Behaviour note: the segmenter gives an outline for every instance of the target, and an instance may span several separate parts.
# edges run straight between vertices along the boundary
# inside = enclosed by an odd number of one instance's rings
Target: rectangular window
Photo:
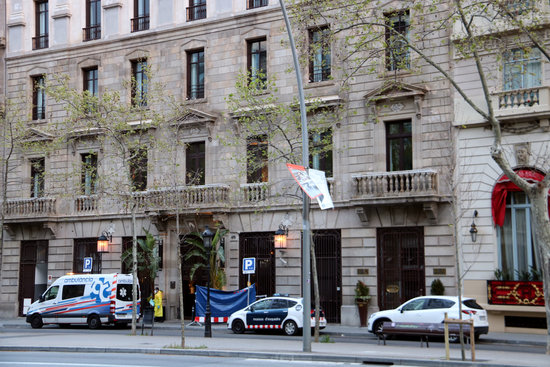
[[[30,160],[31,170],[31,198],[36,198],[44,196],[44,186],[45,164],[45,158],[36,158]]]
[[[40,49],[49,48],[49,17],[48,0],[36,0],[35,3],[35,37],[32,38],[32,46],[33,50]]]
[[[385,16],[386,28],[385,38],[386,44],[386,69],[389,71],[402,70],[410,68],[410,58],[409,49],[407,45],[407,41],[409,38],[409,28],[410,26],[409,11],[400,11],[400,12],[389,14]]]
[[[532,217],[530,200],[525,193],[509,191],[506,197],[505,219],[502,227],[498,227],[498,236],[499,248],[500,268],[502,272],[503,279],[510,280],[534,280],[538,277],[540,281],[539,263],[540,263],[536,249],[536,234]]]
[[[147,60],[133,60],[132,63],[132,105],[137,107],[138,106],[142,107],[147,106]]]
[[[187,99],[195,99],[204,98],[204,50],[200,49],[202,50],[190,51],[187,54]]]
[[[309,70],[310,78],[310,82],[317,82],[329,80],[331,73],[331,60],[330,37],[329,38],[330,30],[328,27],[324,27],[310,30],[310,65]]]
[[[324,171],[326,177],[333,177],[333,162],[332,139],[332,130],[329,129],[322,132],[315,132],[310,135],[310,167],[319,170]]]
[[[45,107],[46,97],[44,88],[45,86],[45,77],[42,75],[32,77],[33,91],[33,95],[32,118],[34,120],[40,120],[46,118],[45,111]]]
[[[130,172],[132,183],[131,181],[132,188],[131,186],[132,191],[145,191],[147,188],[148,157],[147,149],[143,148],[133,149],[130,152]]]
[[[81,297],[84,295],[85,285],[83,284],[77,284],[73,285],[69,284],[65,284],[63,287],[62,294],[62,300],[74,298]]]
[[[83,30],[83,40],[86,41],[100,39],[101,37],[101,0],[86,0],[86,26]]]
[[[247,9],[253,9],[261,7],[264,7],[268,5],[268,0],[247,0]]]
[[[247,68],[249,75],[251,83],[256,83],[256,87],[259,89],[265,89],[266,86],[265,83],[267,80],[267,62],[266,41],[265,37],[260,39],[252,40],[247,42]]]
[[[131,19],[131,31],[136,32],[145,30],[149,30],[150,16],[150,11],[149,0],[134,0],[134,18]]]
[[[411,120],[402,120],[398,121],[386,122],[387,171],[397,171],[412,170],[412,125]]]
[[[205,185],[205,142],[195,142],[193,143],[189,143],[186,148],[186,185]]]
[[[90,96],[98,97],[98,67],[91,67],[93,68],[83,69],[83,90],[88,92]]]
[[[189,6],[187,9],[187,21],[199,20],[200,19],[205,19],[207,14],[206,11],[207,10],[206,5],[206,0],[189,0]]]
[[[513,15],[518,16],[527,12],[533,8],[534,2],[535,1],[529,0],[504,0],[502,3],[505,7],[507,11],[511,13]]]
[[[97,162],[97,153],[85,153],[81,155],[81,190],[82,194],[87,196],[92,195],[96,193],[98,176],[97,175],[98,171]]]
[[[531,49],[527,50],[523,49],[514,49],[504,54],[504,90],[509,90],[526,89],[542,85],[541,84],[541,68],[540,51],[536,49]]]
[[[75,239],[74,242],[73,265],[73,273],[83,273],[84,263],[84,258],[88,257],[92,257],[92,269],[91,273],[96,274],[101,273],[101,258],[97,250],[97,238],[85,238],[81,239]]]
[[[247,138],[247,183],[251,183],[268,182],[268,147],[267,136],[263,135]]]

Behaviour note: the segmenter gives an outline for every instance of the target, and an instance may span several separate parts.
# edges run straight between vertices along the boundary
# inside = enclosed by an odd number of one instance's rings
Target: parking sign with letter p
[[[93,262],[93,258],[91,257],[85,257],[83,260],[83,272],[91,272],[92,270]]]
[[[243,274],[254,274],[255,272],[255,258],[243,258]]]

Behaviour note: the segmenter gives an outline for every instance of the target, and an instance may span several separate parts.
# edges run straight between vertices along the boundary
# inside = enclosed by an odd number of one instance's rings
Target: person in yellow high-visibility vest
[[[163,294],[162,290],[161,292],[157,286],[154,291],[154,313],[155,321],[160,322],[164,321],[163,320],[163,306],[162,304]]]

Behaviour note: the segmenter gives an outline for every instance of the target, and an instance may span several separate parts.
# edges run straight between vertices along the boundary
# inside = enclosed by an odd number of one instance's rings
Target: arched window
[[[528,196],[517,187],[507,176],[503,175],[497,182],[493,190],[492,199],[492,211],[494,223],[497,227],[499,262],[499,267],[505,280],[536,280],[540,263],[537,252],[535,231],[530,202]],[[544,174],[537,170],[519,169],[515,173],[530,182],[542,181]]]

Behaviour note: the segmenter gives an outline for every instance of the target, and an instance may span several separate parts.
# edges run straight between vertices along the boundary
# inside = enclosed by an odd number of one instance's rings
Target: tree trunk
[[[132,221],[132,306],[132,316],[131,335],[136,336],[137,318],[137,290],[138,286],[137,263],[137,233],[136,212],[137,206],[134,202],[132,205],[131,219]]]
[[[178,286],[179,300],[180,310],[181,332],[181,348],[184,349],[185,347],[185,331],[184,308],[183,285],[182,277],[183,273],[182,266],[180,235],[179,210],[179,204],[176,210],[176,238],[178,275]]]
[[[548,213],[548,187],[539,182],[532,192],[528,193],[531,201],[531,205],[536,223],[536,233],[537,245],[541,263],[540,268],[542,273],[544,294],[547,325],[547,341],[546,354],[550,356],[550,221]]]

